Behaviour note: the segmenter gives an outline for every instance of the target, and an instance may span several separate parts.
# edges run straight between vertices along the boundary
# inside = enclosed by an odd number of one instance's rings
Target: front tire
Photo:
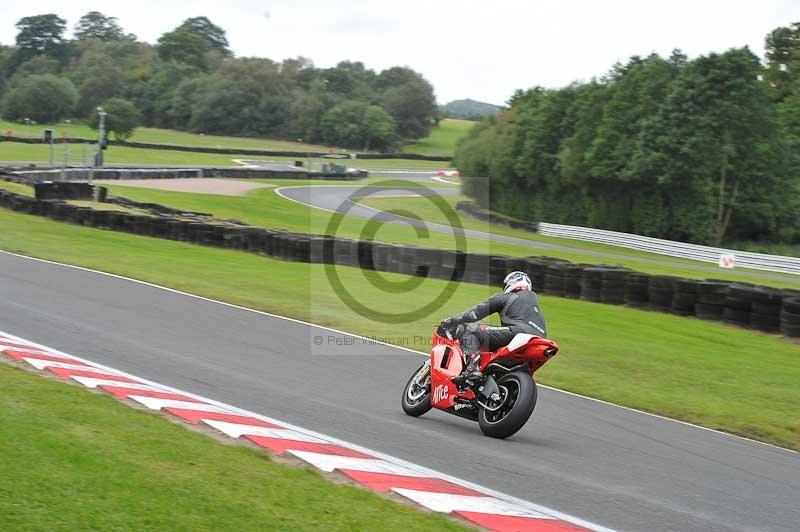
[[[487,403],[493,410],[480,406],[478,414],[478,423],[483,433],[488,436],[503,439],[512,435],[522,428],[531,416],[536,405],[537,397],[537,385],[528,373],[517,371],[507,374],[497,379],[497,383],[501,390],[502,397],[499,401]]]
[[[426,413],[432,408],[431,401],[430,368],[430,362],[426,361],[423,365],[414,372],[404,388],[401,403],[403,411],[408,415],[414,417],[418,417]]]

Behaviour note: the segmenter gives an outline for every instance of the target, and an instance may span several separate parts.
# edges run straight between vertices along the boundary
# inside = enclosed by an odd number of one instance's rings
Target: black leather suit
[[[459,315],[453,317],[448,320],[454,324],[468,324],[465,331],[460,335],[460,341],[466,360],[481,348],[495,350],[508,344],[517,333],[525,333],[543,337],[547,336],[545,321],[538,303],[537,295],[533,291],[525,290],[520,290],[515,292],[495,294],[490,298]],[[491,326],[482,328],[474,323],[494,313],[499,313],[502,326],[498,327]]]

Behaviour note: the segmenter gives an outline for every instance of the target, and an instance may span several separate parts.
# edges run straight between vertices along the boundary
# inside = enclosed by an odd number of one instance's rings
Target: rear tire
[[[404,388],[401,403],[403,411],[408,415],[414,417],[418,417],[428,412],[431,408],[430,365],[426,362],[412,374]],[[423,378],[421,374],[427,370],[427,386],[420,386],[419,380]]]
[[[484,434],[491,437],[503,439],[512,435],[522,428],[531,416],[536,405],[537,397],[537,385],[528,373],[515,371],[502,376],[497,380],[497,384],[506,395],[501,401],[503,405],[499,411],[493,412],[482,406],[479,408],[478,417],[479,426]],[[511,400],[511,405],[507,404]]]

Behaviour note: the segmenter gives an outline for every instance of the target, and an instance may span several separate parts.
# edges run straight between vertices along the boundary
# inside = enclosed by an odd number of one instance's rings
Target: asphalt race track
[[[482,436],[476,424],[434,411],[417,420],[403,415],[398,399],[407,377],[423,360],[418,355],[295,322],[200,299],[117,278],[0,253],[0,323],[5,331],[125,371],[328,434],[432,468],[619,530],[676,531],[796,531],[800,522],[800,454],[543,388],[533,420],[511,440],[499,441]],[[315,336],[322,336],[322,346],[314,345]]]

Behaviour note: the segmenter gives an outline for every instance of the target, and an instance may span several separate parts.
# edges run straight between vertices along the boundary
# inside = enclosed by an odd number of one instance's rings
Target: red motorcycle
[[[404,389],[401,406],[406,414],[416,417],[423,415],[434,407],[455,415],[478,422],[483,433],[491,437],[506,438],[520,430],[532,415],[537,399],[537,387],[532,375],[559,351],[556,343],[541,337],[528,334],[517,334],[508,345],[494,352],[481,352],[480,368],[483,375],[482,381],[466,388],[459,388],[451,379],[460,374],[464,365],[464,357],[458,340],[454,338],[451,332],[439,326],[434,332],[432,348],[430,358],[411,376]]]

